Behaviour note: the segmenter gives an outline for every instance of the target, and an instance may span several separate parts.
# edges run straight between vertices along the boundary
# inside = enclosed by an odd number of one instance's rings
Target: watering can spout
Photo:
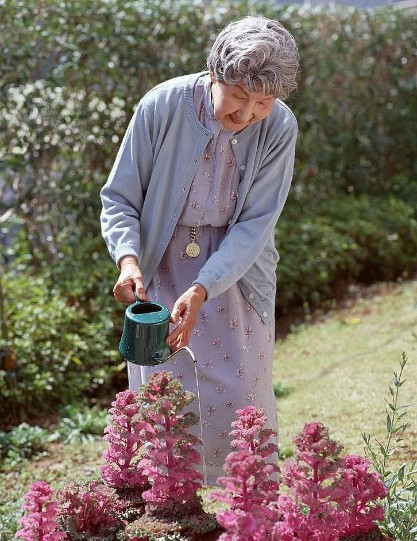
[[[135,364],[146,366],[155,366],[167,361],[171,354],[170,348],[165,341],[169,332],[169,324],[171,315],[168,309],[164,306],[156,302],[142,301],[138,300],[126,308],[125,315],[123,332],[119,345],[119,350],[121,354],[126,360]]]

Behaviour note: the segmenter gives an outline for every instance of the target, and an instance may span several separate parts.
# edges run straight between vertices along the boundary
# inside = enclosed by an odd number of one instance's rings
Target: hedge
[[[136,103],[149,88],[167,78],[205,68],[205,56],[218,30],[230,20],[252,13],[278,18],[293,33],[299,45],[301,61],[299,89],[289,102],[298,119],[300,129],[292,194],[275,231],[281,258],[278,274],[277,309],[282,312],[304,302],[317,303],[331,296],[333,284],[341,277],[348,280],[394,279],[414,272],[417,237],[416,225],[417,173],[416,87],[417,53],[415,45],[416,12],[385,8],[372,11],[337,7],[278,6],[241,1],[125,0],[22,1],[6,0],[2,2],[0,66],[0,192],[1,280],[9,340],[3,336],[2,348],[12,347],[16,354],[16,380],[10,383],[10,374],[0,368],[0,392],[9,399],[2,402],[2,414],[17,415],[24,405],[27,414],[34,413],[49,401],[67,401],[109,383],[118,361],[117,346],[123,311],[112,299],[111,290],[117,274],[100,237],[98,216],[100,211],[99,190],[105,180]],[[50,368],[59,366],[58,375],[50,378]]]

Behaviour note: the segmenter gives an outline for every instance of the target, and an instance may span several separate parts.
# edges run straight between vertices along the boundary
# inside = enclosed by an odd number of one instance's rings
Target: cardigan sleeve
[[[102,234],[112,258],[118,264],[121,258],[127,255],[137,256],[139,262],[140,248],[140,218],[147,184],[151,175],[153,156],[150,124],[144,107],[139,104],[129,124],[108,179],[100,193],[102,204],[102,209],[100,218]]]

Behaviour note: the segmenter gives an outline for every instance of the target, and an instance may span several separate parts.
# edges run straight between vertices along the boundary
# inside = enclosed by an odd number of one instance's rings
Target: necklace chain
[[[192,226],[191,228],[190,226],[190,241],[187,245],[185,250],[187,255],[190,257],[195,258],[199,256],[200,252],[200,248],[199,246],[196,242],[196,227]]]

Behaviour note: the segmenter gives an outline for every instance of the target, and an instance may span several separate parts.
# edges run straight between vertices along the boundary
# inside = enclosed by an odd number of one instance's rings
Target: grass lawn
[[[407,381],[401,389],[400,404],[415,403],[417,399],[417,281],[411,281],[403,284],[379,284],[356,294],[344,301],[343,305],[325,315],[311,317],[309,322],[293,328],[291,333],[284,339],[278,339],[276,346],[276,359],[274,367],[274,381],[292,389],[288,395],[278,399],[281,449],[292,446],[292,438],[303,427],[304,423],[313,420],[320,421],[329,427],[331,436],[343,444],[345,453],[364,453],[364,443],[360,433],[368,433],[379,438],[384,438],[386,425],[385,400],[390,398],[389,389],[394,371],[399,371],[403,351],[407,353],[408,360],[403,374]],[[410,424],[405,441],[406,446],[395,458],[396,462],[417,460],[417,405],[409,407],[407,417]]]

